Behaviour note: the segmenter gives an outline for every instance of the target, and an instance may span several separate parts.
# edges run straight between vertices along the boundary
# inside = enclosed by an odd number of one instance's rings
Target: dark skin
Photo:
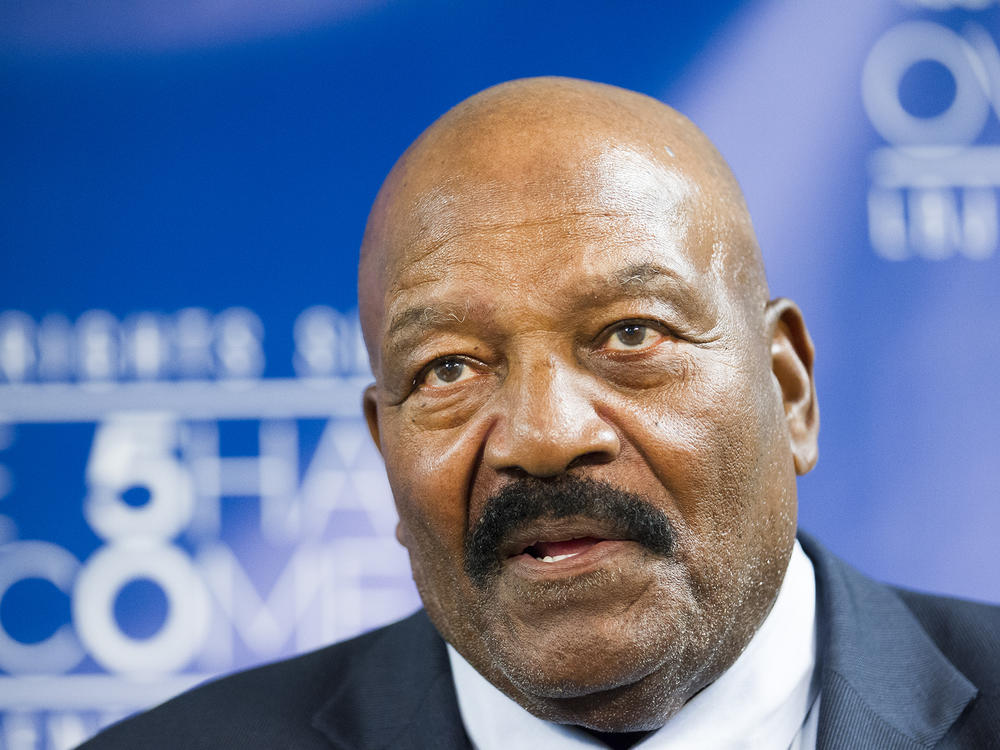
[[[786,299],[769,300],[760,254],[739,188],[713,146],[688,120],[653,99],[612,87],[567,79],[530,79],[497,86],[465,101],[433,124],[398,161],[379,193],[366,230],[358,284],[362,321],[376,382],[364,393],[365,414],[385,462],[400,518],[398,529],[427,612],[443,636],[493,684],[538,717],[606,733],[657,729],[735,661],[773,605],[792,550],[796,525],[796,477],[816,462],[818,417],[812,374],[813,348],[798,308]],[[670,555],[657,554],[590,517],[531,523],[498,549],[499,568],[486,585],[476,585],[463,570],[463,542],[496,491],[526,476],[553,483],[570,474],[631,492],[669,520],[675,536]],[[525,547],[550,551],[547,562]]]

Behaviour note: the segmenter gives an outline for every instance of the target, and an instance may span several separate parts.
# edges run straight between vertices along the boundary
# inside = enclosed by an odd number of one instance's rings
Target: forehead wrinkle
[[[601,141],[576,153],[565,153],[566,143],[540,153],[528,152],[497,162],[495,150],[487,148],[476,140],[475,144],[462,143],[458,153],[447,153],[408,179],[409,193],[393,208],[390,225],[394,225],[392,246],[405,247],[412,235],[427,237],[429,250],[469,230],[501,232],[518,227],[540,227],[575,218],[653,220],[679,225],[698,201],[699,188],[684,171],[673,164],[665,164],[644,149]],[[488,164],[470,163],[469,150],[481,157],[484,149],[493,156]]]
[[[456,242],[480,235],[501,235],[524,229],[533,229],[557,226],[578,219],[584,218],[630,223],[643,218],[663,218],[651,209],[646,217],[638,213],[590,210],[561,211],[559,215],[530,219],[516,219],[507,221],[467,222],[465,226],[454,227],[461,222],[457,220],[446,221],[446,229],[431,233],[437,236],[422,242],[412,245],[405,263],[409,266],[417,265],[425,261],[438,251],[446,248]],[[573,227],[568,234],[573,235],[587,232],[586,228]]]
[[[634,248],[657,240],[654,232],[644,225],[626,230],[625,226],[636,223],[635,215],[581,211],[559,216],[526,221],[500,222],[464,227],[434,241],[424,243],[417,237],[400,255],[394,267],[388,270],[391,277],[386,298],[389,306],[429,284],[434,288],[471,270],[483,279],[509,287],[522,276],[537,284],[542,273],[558,273],[578,257],[572,242],[582,241],[606,251],[613,247]],[[557,247],[546,246],[546,240],[530,234],[533,230],[560,226],[563,240]],[[613,224],[596,237],[594,225],[580,226],[572,222],[582,217]],[[536,243],[547,252],[530,258],[518,257],[518,251],[533,247]],[[517,233],[524,230],[529,233],[519,238]],[[485,242],[478,245],[477,238],[484,238]],[[390,323],[389,332],[398,328]]]

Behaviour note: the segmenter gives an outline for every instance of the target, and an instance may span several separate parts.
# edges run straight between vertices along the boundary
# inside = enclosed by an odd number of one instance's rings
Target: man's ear
[[[404,548],[408,550],[410,549],[409,536],[403,524],[402,520],[397,522],[395,533],[397,540]]]
[[[363,394],[363,410],[371,436],[380,453],[382,453],[378,420],[378,412],[375,383],[367,386]],[[396,538],[403,547],[409,549],[409,536],[401,520],[397,522],[395,533]]]
[[[778,298],[768,303],[765,316],[770,341],[772,372],[780,388],[796,473],[802,475],[811,470],[817,462],[818,450],[819,412],[813,373],[814,347],[799,308],[790,299]]]
[[[365,388],[363,395],[363,410],[371,436],[380,453],[382,452],[380,437],[380,432],[378,422],[378,411],[375,384],[371,384]]]

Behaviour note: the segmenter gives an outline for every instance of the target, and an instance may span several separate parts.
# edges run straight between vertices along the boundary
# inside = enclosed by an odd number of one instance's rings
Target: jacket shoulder
[[[414,616],[405,620],[306,654],[242,671],[200,685],[154,708],[126,719],[106,729],[82,745],[78,750],[115,750],[140,747],[155,750],[183,747],[195,750],[224,747],[283,749],[330,748],[329,742],[312,725],[312,718],[336,687],[355,661],[385,640],[406,639]]]
[[[1000,688],[1000,606],[960,599],[917,592],[904,589],[894,589],[937,646],[963,674],[981,689],[990,688],[994,690]]]
[[[942,747],[990,747],[1000,733],[1000,606],[900,589],[896,592],[939,649],[951,662],[977,689],[977,695],[967,707],[942,743]]]

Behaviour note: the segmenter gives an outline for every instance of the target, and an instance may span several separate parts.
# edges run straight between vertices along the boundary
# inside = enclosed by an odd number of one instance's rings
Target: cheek
[[[396,412],[383,421],[381,434],[388,438],[382,442],[386,468],[410,559],[413,577],[426,610],[438,629],[450,642],[463,644],[478,643],[475,633],[481,622],[481,607],[463,568],[464,543],[469,517],[468,478],[472,473],[479,453],[474,435],[464,430],[449,429],[425,431]]]
[[[474,442],[460,429],[425,430],[408,418],[403,410],[397,410],[385,418],[380,426],[387,474],[405,535],[421,551],[448,550],[453,554],[462,547],[467,526],[468,512],[467,492],[468,480],[478,453]]]
[[[654,473],[667,490],[685,527],[697,538],[703,541],[736,533],[751,525],[759,514],[766,514],[772,499],[768,487],[770,468],[771,418],[759,392],[750,385],[754,379],[730,366],[699,372],[696,368],[690,379],[665,391],[661,391],[633,411],[639,423],[633,430],[640,451],[644,453]]]

